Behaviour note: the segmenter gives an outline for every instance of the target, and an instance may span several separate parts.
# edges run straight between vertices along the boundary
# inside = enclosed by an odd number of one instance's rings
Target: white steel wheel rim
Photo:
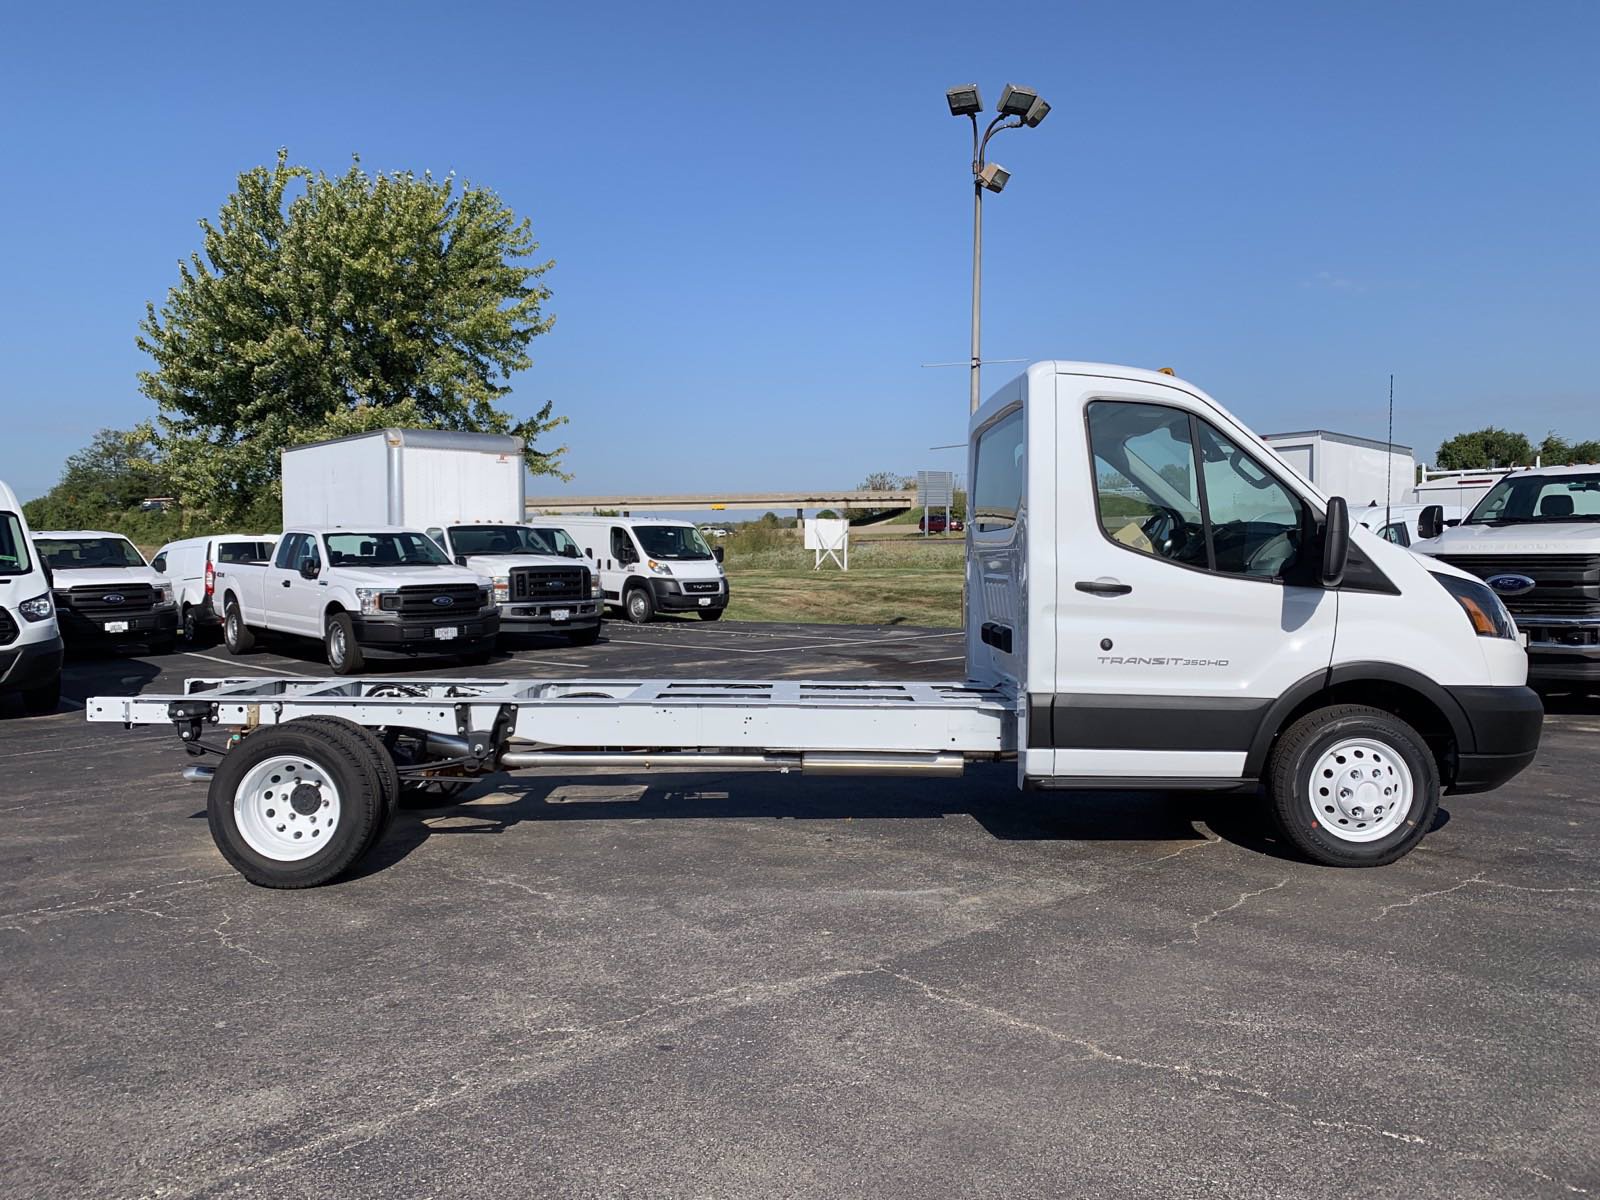
[[[636,616],[643,616],[646,610],[644,597],[642,593],[636,590],[630,597],[629,602],[630,613]]]
[[[1414,779],[1405,759],[1392,747],[1373,738],[1348,738],[1335,743],[1320,754],[1310,775],[1309,797],[1312,816],[1318,825],[1340,840],[1365,844],[1386,838],[1402,825],[1412,808],[1415,795]]]
[[[330,661],[335,665],[342,665],[346,659],[347,649],[343,626],[335,622],[329,628]]]
[[[230,645],[238,644],[240,619],[236,608],[230,608],[226,614],[225,627],[226,638]]]
[[[237,787],[234,799],[234,819],[241,836],[251,848],[266,858],[284,862],[303,860],[319,852],[335,835],[341,816],[340,794],[326,771],[320,765],[301,756],[278,755],[266,759],[249,769]]]

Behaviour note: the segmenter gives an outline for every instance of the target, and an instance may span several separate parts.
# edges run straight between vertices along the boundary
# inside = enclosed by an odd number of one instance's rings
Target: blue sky
[[[991,105],[1007,79],[1037,87],[1055,109],[1041,128],[1005,134],[992,149],[1013,180],[987,208],[985,350],[988,357],[1082,358],[1177,368],[1261,431],[1317,426],[1382,437],[1387,374],[1397,374],[1396,436],[1428,460],[1442,436],[1490,423],[1600,437],[1600,396],[1590,366],[1600,328],[1600,71],[1600,8],[1591,3],[1342,3],[1081,3],[985,8],[941,4],[673,5],[38,5],[12,11],[0,60],[0,145],[7,166],[0,299],[0,476],[34,496],[98,427],[129,425],[153,411],[136,389],[135,330],[146,300],[160,300],[239,172],[288,147],[293,160],[337,173],[357,151],[369,168],[445,171],[493,187],[533,224],[556,269],[549,277],[557,322],[509,401],[521,413],[551,398],[568,416],[570,493],[852,485],[874,468],[959,467],[958,455],[926,448],[965,437],[965,372],[920,368],[966,355],[969,235],[966,126],[945,113],[944,88],[977,80]]]

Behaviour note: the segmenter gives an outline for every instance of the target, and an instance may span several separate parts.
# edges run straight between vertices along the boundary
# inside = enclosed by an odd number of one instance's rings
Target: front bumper
[[[1567,682],[1600,684],[1600,620],[1592,617],[1542,617],[1532,613],[1515,617],[1519,628],[1528,634],[1529,644],[1527,648],[1530,680],[1543,683]]]
[[[1504,784],[1528,766],[1536,755],[1542,729],[1544,710],[1537,693],[1528,687],[1474,686],[1446,689],[1460,706],[1472,731],[1472,747],[1461,746],[1455,776],[1449,788],[1451,795],[1490,791]]]
[[[719,580],[718,592],[685,592],[682,583],[673,579],[651,578],[649,582],[655,610],[661,612],[719,611],[726,608],[729,601],[729,589],[726,579]]]
[[[45,641],[0,647],[0,693],[25,690],[45,685],[61,675],[64,649],[62,639],[58,636]]]
[[[598,625],[601,619],[600,601],[595,599],[539,603],[503,603],[498,607],[502,631],[508,633],[577,629]],[[566,612],[568,616],[559,620],[552,616],[553,612]]]
[[[113,613],[86,615],[58,605],[57,610],[58,624],[66,641],[138,641],[176,634],[179,618],[176,607],[125,613]],[[125,623],[126,629],[112,631],[107,628],[108,623]]]
[[[482,643],[492,643],[499,630],[501,620],[497,611],[480,611],[468,617],[416,619],[373,619],[351,616],[357,643],[365,649],[400,654],[457,654],[482,649]],[[440,630],[455,630],[454,636],[440,637]]]

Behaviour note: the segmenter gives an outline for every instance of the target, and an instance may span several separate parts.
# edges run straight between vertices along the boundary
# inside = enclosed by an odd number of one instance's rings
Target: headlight
[[[380,589],[356,588],[355,593],[359,603],[361,615],[366,616],[376,615],[388,610],[392,610],[398,608],[398,594]]]
[[[510,598],[509,576],[493,577],[492,597],[495,603],[507,603]],[[485,588],[485,595],[489,595],[489,589]],[[483,603],[487,605],[490,601],[486,598]]]
[[[1517,630],[1514,620],[1498,596],[1483,583],[1440,573],[1430,573],[1460,605],[1478,636],[1517,639]]]
[[[649,569],[652,573],[663,576],[672,576],[673,572],[669,565],[653,560],[646,560]]]
[[[17,606],[20,613],[27,619],[35,622],[47,619],[52,615],[54,610],[50,595],[48,593],[23,601]]]
[[[154,590],[155,594],[155,605],[160,606],[169,605],[173,603],[173,588],[169,585],[157,585]]]

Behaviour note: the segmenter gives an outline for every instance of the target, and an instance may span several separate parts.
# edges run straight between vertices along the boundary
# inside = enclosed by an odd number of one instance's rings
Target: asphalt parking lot
[[[498,1197],[1569,1196],[1600,1191],[1600,701],[1557,701],[1537,764],[1501,792],[1446,800],[1440,826],[1408,860],[1377,871],[1334,871],[1290,859],[1263,833],[1247,800],[1166,795],[1021,794],[1009,766],[975,770],[959,781],[825,779],[716,773],[642,779],[545,774],[488,780],[454,807],[403,813],[366,871],[309,893],[253,890],[223,864],[206,831],[203,788],[176,779],[185,760],[171,733],[84,724],[83,697],[173,686],[185,675],[326,674],[320,662],[275,650],[240,660],[205,648],[195,654],[74,661],[58,715],[0,719],[0,951],[5,1050],[0,1066],[0,1193],[7,1196]],[[592,648],[534,642],[476,675],[940,678],[960,673],[960,635],[946,630],[682,623],[612,624]]]

